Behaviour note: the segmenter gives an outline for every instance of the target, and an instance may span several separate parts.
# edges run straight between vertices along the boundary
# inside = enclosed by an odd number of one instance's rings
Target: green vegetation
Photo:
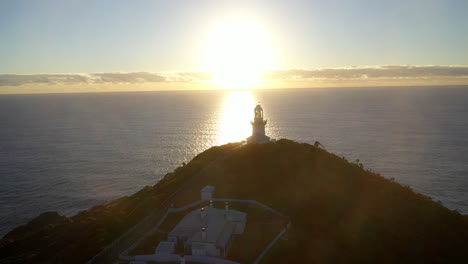
[[[222,163],[212,168],[194,183],[191,189],[178,196],[181,204],[197,199],[198,191],[203,185],[210,184],[216,186],[215,195],[224,198],[236,198],[257,200],[291,217],[292,227],[286,234],[287,240],[279,240],[277,245],[266,257],[264,263],[464,263],[468,257],[468,226],[463,216],[442,206],[428,197],[415,192],[409,188],[372,172],[364,170],[361,162],[351,163],[320,148],[283,139],[275,143],[260,145],[248,145],[236,151]]]
[[[292,226],[284,236],[287,240],[280,239],[264,259],[263,263],[465,263],[468,258],[468,226],[466,218],[423,195],[416,193],[409,188],[372,172],[364,170],[362,164],[351,163],[320,148],[283,139],[275,143],[260,145],[248,145],[233,151],[223,160],[210,167],[173,200],[174,206],[180,206],[199,199],[199,189],[208,184],[216,186],[215,197],[257,200],[291,217]],[[61,217],[52,213],[42,215],[28,224],[9,233],[0,243],[0,263],[46,263],[81,263],[90,258],[108,243],[117,237],[158,205],[183,183],[199,170],[237,145],[226,145],[211,149],[201,154],[186,165],[175,170],[153,187],[147,187],[132,196],[122,198],[106,205],[96,207],[70,218]],[[242,250],[233,250],[231,254],[243,254]]]
[[[229,207],[247,213],[247,221],[245,230],[243,234],[234,236],[228,252],[228,259],[241,263],[253,263],[258,256],[279,233],[283,229],[286,227],[288,221],[284,218],[280,217],[265,209],[256,205],[237,204],[231,203]]]
[[[167,241],[167,235],[177,224],[186,214],[190,212],[190,210],[182,212],[169,214],[165,220],[158,229],[155,233],[149,235],[142,240],[133,250],[128,253],[128,255],[137,255],[154,254],[154,253],[160,241]]]

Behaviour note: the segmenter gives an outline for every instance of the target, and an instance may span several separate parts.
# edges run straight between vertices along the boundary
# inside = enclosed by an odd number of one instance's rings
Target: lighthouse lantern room
[[[252,136],[248,138],[247,139],[247,143],[251,143],[260,144],[269,143],[270,139],[265,133],[265,126],[267,123],[267,121],[263,119],[263,110],[261,106],[257,105],[254,109],[254,121],[251,121],[252,129]]]

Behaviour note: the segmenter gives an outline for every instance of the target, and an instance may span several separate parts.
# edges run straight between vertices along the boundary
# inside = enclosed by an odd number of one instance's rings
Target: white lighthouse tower
[[[265,135],[265,126],[267,123],[267,121],[263,119],[263,110],[261,106],[257,105],[254,109],[254,121],[251,121],[252,127],[252,136],[247,138],[247,143],[251,143],[260,144],[268,143],[271,139],[269,137]]]

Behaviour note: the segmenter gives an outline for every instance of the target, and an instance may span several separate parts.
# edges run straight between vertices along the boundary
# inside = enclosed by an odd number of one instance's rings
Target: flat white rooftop
[[[211,207],[206,207],[203,214],[200,209],[195,210],[186,215],[168,235],[169,237],[186,237],[186,243],[192,243],[197,242],[214,244],[223,247],[228,243],[233,234],[242,234],[245,228],[246,218],[246,213],[234,210],[228,210],[218,209]],[[206,228],[203,235],[202,227]]]

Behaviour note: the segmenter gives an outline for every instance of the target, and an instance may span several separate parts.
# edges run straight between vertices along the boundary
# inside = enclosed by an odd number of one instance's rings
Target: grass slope
[[[207,172],[198,182],[191,192],[181,196],[181,204],[197,197],[197,192],[203,185],[210,184],[216,186],[215,196],[256,200],[270,206],[291,217],[292,227],[286,235],[288,240],[279,240],[278,244],[266,258],[264,263],[468,263],[468,226],[463,216],[442,206],[428,197],[414,192],[410,188],[363,169],[361,164],[351,163],[342,158],[310,145],[297,143],[289,140],[281,140],[276,143],[261,145],[248,145],[235,152],[219,166]]]
[[[280,240],[266,257],[263,263],[468,263],[468,226],[463,216],[446,208],[427,197],[377,174],[364,170],[360,164],[354,164],[316,147],[287,140],[281,140],[276,143],[260,145],[248,145],[231,152],[225,160],[217,163],[195,180],[189,188],[176,197],[175,207],[199,199],[199,189],[208,183],[216,187],[215,196],[229,198],[252,199],[266,204],[291,217],[292,227],[284,236],[289,240]],[[224,153],[234,148],[234,144],[213,148],[199,155],[188,164],[175,170],[153,187],[148,187],[129,197],[122,198],[112,203],[94,208],[70,218],[61,217],[55,214],[40,217],[34,221],[9,233],[0,242],[0,263],[82,263],[152,210],[192,175]]]

